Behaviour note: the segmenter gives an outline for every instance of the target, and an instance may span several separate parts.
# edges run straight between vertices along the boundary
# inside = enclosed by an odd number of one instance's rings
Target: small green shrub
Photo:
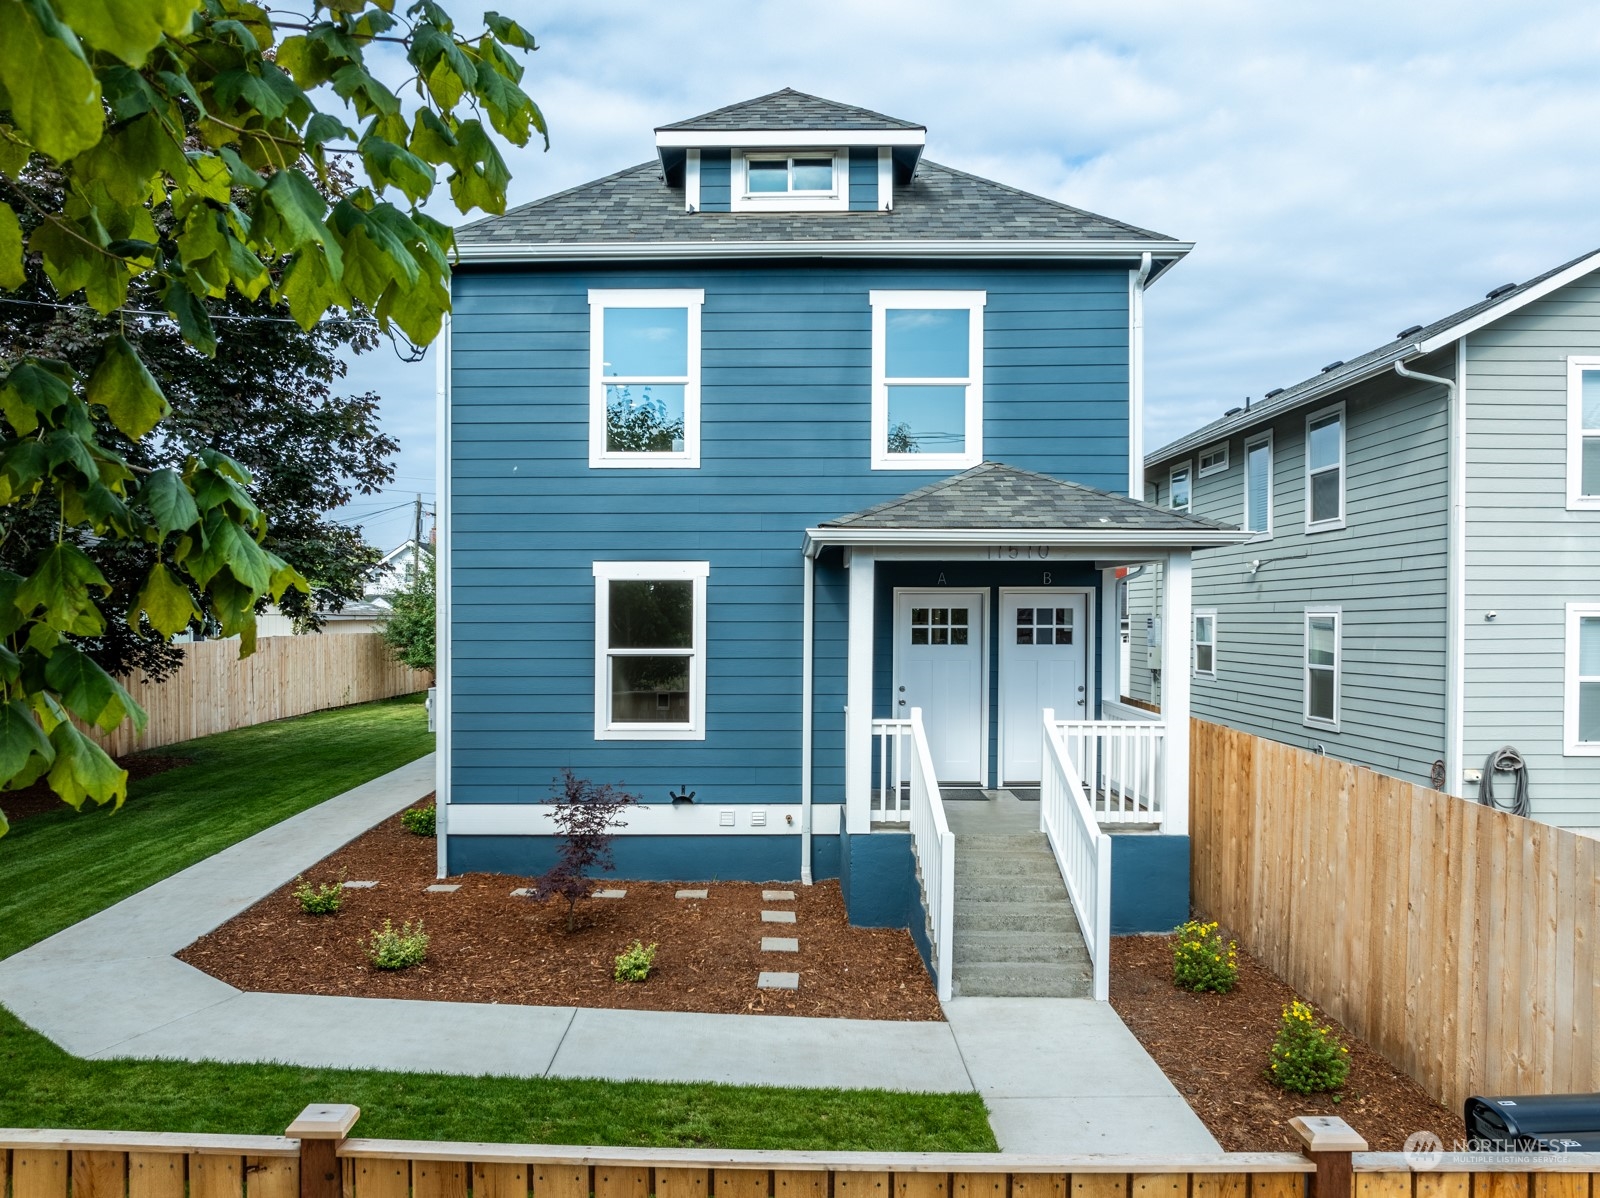
[[[436,805],[430,804],[425,807],[407,809],[401,813],[400,820],[406,830],[419,837],[436,837]]]
[[[1238,981],[1237,942],[1223,940],[1218,931],[1218,923],[1190,920],[1176,930],[1173,977],[1175,986],[1197,992],[1229,993]]]
[[[414,925],[408,920],[399,931],[393,929],[391,921],[386,919],[382,928],[371,932],[369,957],[375,967],[385,970],[400,970],[419,964],[425,959],[429,942],[421,920]]]
[[[654,943],[647,947],[637,940],[632,946],[616,957],[614,973],[615,980],[625,982],[641,982],[647,979],[653,967],[653,962],[657,947]]]
[[[291,895],[298,903],[303,913],[311,915],[335,914],[339,911],[344,894],[343,879],[314,887],[302,877],[296,878],[297,884]]]
[[[1286,1090],[1302,1095],[1343,1089],[1349,1073],[1348,1048],[1341,1044],[1329,1025],[1317,1025],[1311,1005],[1296,1000],[1283,1010],[1282,1023],[1270,1051],[1270,1078]]]

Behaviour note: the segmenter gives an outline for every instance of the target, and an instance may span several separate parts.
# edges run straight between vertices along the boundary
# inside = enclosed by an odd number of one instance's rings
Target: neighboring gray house
[[[1146,499],[1258,531],[1251,542],[1198,553],[1193,568],[1193,648],[1179,662],[1160,661],[1159,566],[1130,575],[1126,695],[1159,705],[1162,673],[1180,667],[1191,678],[1194,715],[1473,798],[1488,754],[1512,745],[1526,761],[1534,818],[1600,834],[1600,283],[1597,251],[1520,285],[1498,287],[1482,300],[1433,324],[1408,328],[1387,344],[1239,409],[1146,457]],[[1495,794],[1507,798],[1510,778],[1499,777]]]

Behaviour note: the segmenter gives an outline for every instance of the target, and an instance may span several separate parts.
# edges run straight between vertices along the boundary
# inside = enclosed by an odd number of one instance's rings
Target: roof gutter
[[[456,257],[459,264],[497,263],[723,259],[748,258],[898,258],[1069,259],[1083,261],[1121,261],[1146,255],[1162,259],[1178,259],[1190,252],[1194,243],[1144,240],[1065,241],[1040,239],[1001,241],[966,240],[702,242],[615,242],[589,243],[471,242],[456,245]]]
[[[1079,547],[1089,550],[1110,546],[1145,549],[1173,549],[1204,548],[1243,543],[1258,535],[1250,531],[1226,528],[1182,530],[1133,530],[1108,525],[1105,529],[905,529],[812,527],[806,530],[806,553],[813,556],[824,547],[836,546],[888,548],[936,547],[940,549],[1013,547]]]

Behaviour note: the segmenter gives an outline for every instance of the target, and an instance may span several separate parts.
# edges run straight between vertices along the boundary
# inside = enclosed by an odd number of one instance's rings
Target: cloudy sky
[[[1197,243],[1195,251],[1148,294],[1146,444],[1159,446],[1244,399],[1293,382],[1482,296],[1600,245],[1600,6],[1563,0],[1289,4],[1259,0],[986,1],[810,0],[806,3],[498,0],[540,39],[524,85],[551,123],[552,149],[513,152],[513,203],[524,202],[652,157],[654,126],[787,86],[926,124],[929,158]],[[404,443],[394,490],[354,505],[375,544],[395,544],[409,533],[410,511],[377,512],[433,490],[433,360],[405,367],[387,349],[355,363],[351,382],[383,393],[387,426]]]

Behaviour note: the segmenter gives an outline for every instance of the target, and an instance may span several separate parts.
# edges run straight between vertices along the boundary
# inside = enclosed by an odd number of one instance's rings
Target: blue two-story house
[[[953,935],[955,833],[992,811],[1044,826],[1086,938],[1110,908],[1108,840],[1117,840],[1119,925],[1171,926],[1187,912],[1187,714],[1181,684],[1164,695],[1164,721],[1116,702],[1116,572],[1147,560],[1164,564],[1170,653],[1190,624],[1185,580],[1191,550],[1238,540],[1227,526],[1139,502],[1143,290],[1186,254],[1188,244],[925,160],[923,126],[786,90],[657,129],[655,159],[458,230],[452,314],[441,360],[439,730],[440,871],[540,872],[553,857],[546,801],[562,768],[642,795],[616,850],[621,878],[841,880],[853,919],[911,924],[937,966]]]

